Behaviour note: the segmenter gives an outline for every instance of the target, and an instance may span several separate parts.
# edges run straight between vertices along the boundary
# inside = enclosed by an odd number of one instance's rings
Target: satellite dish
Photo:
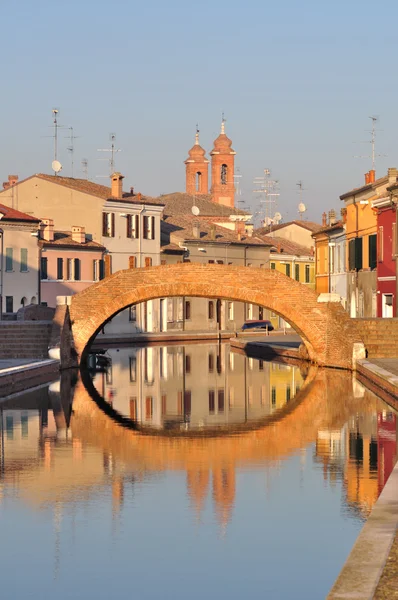
[[[306,211],[306,208],[305,204],[301,202],[298,206],[298,212],[302,214],[303,213]]]
[[[53,160],[55,161],[52,161],[52,169],[55,173],[59,173],[57,172],[61,171],[62,167],[61,163],[57,160]]]
[[[199,209],[197,206],[193,206],[192,208],[192,212],[194,216],[198,216],[200,214],[200,210]]]
[[[282,220],[282,216],[280,212],[276,212],[274,216],[274,220],[277,224],[278,223]]]

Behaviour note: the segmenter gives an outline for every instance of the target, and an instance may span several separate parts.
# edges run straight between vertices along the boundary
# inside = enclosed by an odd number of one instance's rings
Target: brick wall
[[[366,349],[368,358],[377,358],[398,357],[398,319],[394,318],[389,319],[381,318],[368,319],[351,319],[357,328],[358,335],[362,339]]]
[[[211,298],[222,298],[256,304],[266,307],[285,318],[302,337],[311,360],[320,365],[351,369],[353,345],[355,341],[359,341],[357,329],[339,303],[318,303],[316,293],[305,286],[274,270],[233,266],[188,263],[119,271],[71,298],[70,312],[74,342],[77,353],[80,358],[86,347],[107,320],[129,305],[160,297],[187,296]]]
[[[48,358],[48,349],[52,327],[52,321],[41,322],[37,321],[29,322],[13,321],[15,322],[0,322],[0,359],[27,358]]]

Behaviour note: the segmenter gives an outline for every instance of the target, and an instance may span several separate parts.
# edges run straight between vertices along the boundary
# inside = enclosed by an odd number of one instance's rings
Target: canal
[[[1,404],[1,473],[0,486],[2,598],[48,599],[172,598],[254,598],[319,600],[327,595],[393,467],[396,459],[397,422],[395,412],[346,372],[263,361],[232,351],[227,343],[108,348],[104,354],[90,357],[90,369],[80,377],[70,371],[59,381],[4,399]]]

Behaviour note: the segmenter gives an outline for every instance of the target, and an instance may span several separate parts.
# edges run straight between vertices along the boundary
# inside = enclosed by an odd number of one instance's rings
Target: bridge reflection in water
[[[253,361],[235,353],[232,359],[227,346],[196,346],[111,350],[112,368],[95,374],[94,384],[104,397],[104,403],[122,417],[136,418],[145,430],[137,430],[119,424],[93,400],[79,376],[76,383],[73,371],[64,372],[60,382],[5,401],[1,406],[1,464],[0,495],[4,509],[8,498],[20,498],[35,508],[53,507],[55,531],[61,533],[60,514],[86,506],[100,496],[109,506],[109,512],[115,517],[123,507],[131,489],[141,490],[146,481],[153,481],[152,490],[172,473],[183,475],[192,516],[201,523],[207,507],[211,505],[219,531],[226,532],[231,521],[239,518],[239,492],[245,484],[238,473],[264,472],[270,490],[282,476],[284,465],[296,457],[304,470],[312,464],[328,486],[341,485],[343,512],[361,521],[369,513],[394,465],[397,451],[395,413],[372,393],[364,389],[349,373],[332,370],[310,370],[306,374],[288,365]],[[330,578],[336,577],[342,562]]]

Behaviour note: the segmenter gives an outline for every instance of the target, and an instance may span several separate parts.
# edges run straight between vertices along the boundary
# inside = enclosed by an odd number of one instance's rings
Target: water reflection
[[[280,363],[259,360],[231,351],[228,344],[193,344],[184,346],[180,345],[108,349],[105,356],[100,356],[100,364],[92,372],[94,386],[100,395],[119,413],[144,426],[160,429],[191,430],[241,424],[261,420],[284,408],[303,386],[303,378],[298,367]]]
[[[145,349],[112,351],[112,371],[96,374],[95,384],[113,408],[131,417],[131,396],[137,397],[136,412],[155,429],[145,433],[121,426],[94,402],[81,379],[67,371],[60,381],[7,399],[0,404],[1,448],[0,499],[4,541],[0,548],[3,571],[2,591],[5,597],[70,598],[70,574],[74,576],[74,597],[125,597],[134,578],[136,597],[159,598],[168,587],[177,599],[185,597],[193,573],[196,585],[189,591],[193,599],[208,593],[209,583],[222,597],[228,588],[228,598],[257,595],[260,588],[271,598],[289,599],[297,596],[315,600],[326,596],[358,533],[358,529],[375,502],[392,469],[397,455],[397,422],[395,412],[344,372],[311,369],[304,379],[297,370],[279,364],[252,362],[235,354],[232,367],[226,346],[217,362],[217,346],[211,345],[192,354],[193,346],[168,348],[153,354],[153,362],[144,366]],[[265,416],[267,425],[248,429],[233,435],[185,436],[185,426],[197,431],[201,423],[209,424],[252,423]],[[14,578],[14,547],[18,547],[19,564],[25,571],[35,555],[36,584],[30,577]],[[146,396],[154,398],[152,414],[146,412]],[[287,398],[288,385],[291,391],[302,386],[299,396]],[[171,432],[160,430],[170,421],[178,424]],[[208,400],[211,389],[215,391],[214,414]],[[214,352],[214,369],[209,373],[209,353]],[[184,404],[185,391],[191,391],[191,406]],[[224,406],[218,404],[218,390],[224,390]],[[230,412],[230,388],[236,389]],[[136,358],[131,382],[131,356]],[[166,394],[166,410],[162,412],[162,397]],[[177,401],[182,391],[182,414]],[[254,390],[249,403],[249,386]],[[325,560],[319,561],[319,547]]]

